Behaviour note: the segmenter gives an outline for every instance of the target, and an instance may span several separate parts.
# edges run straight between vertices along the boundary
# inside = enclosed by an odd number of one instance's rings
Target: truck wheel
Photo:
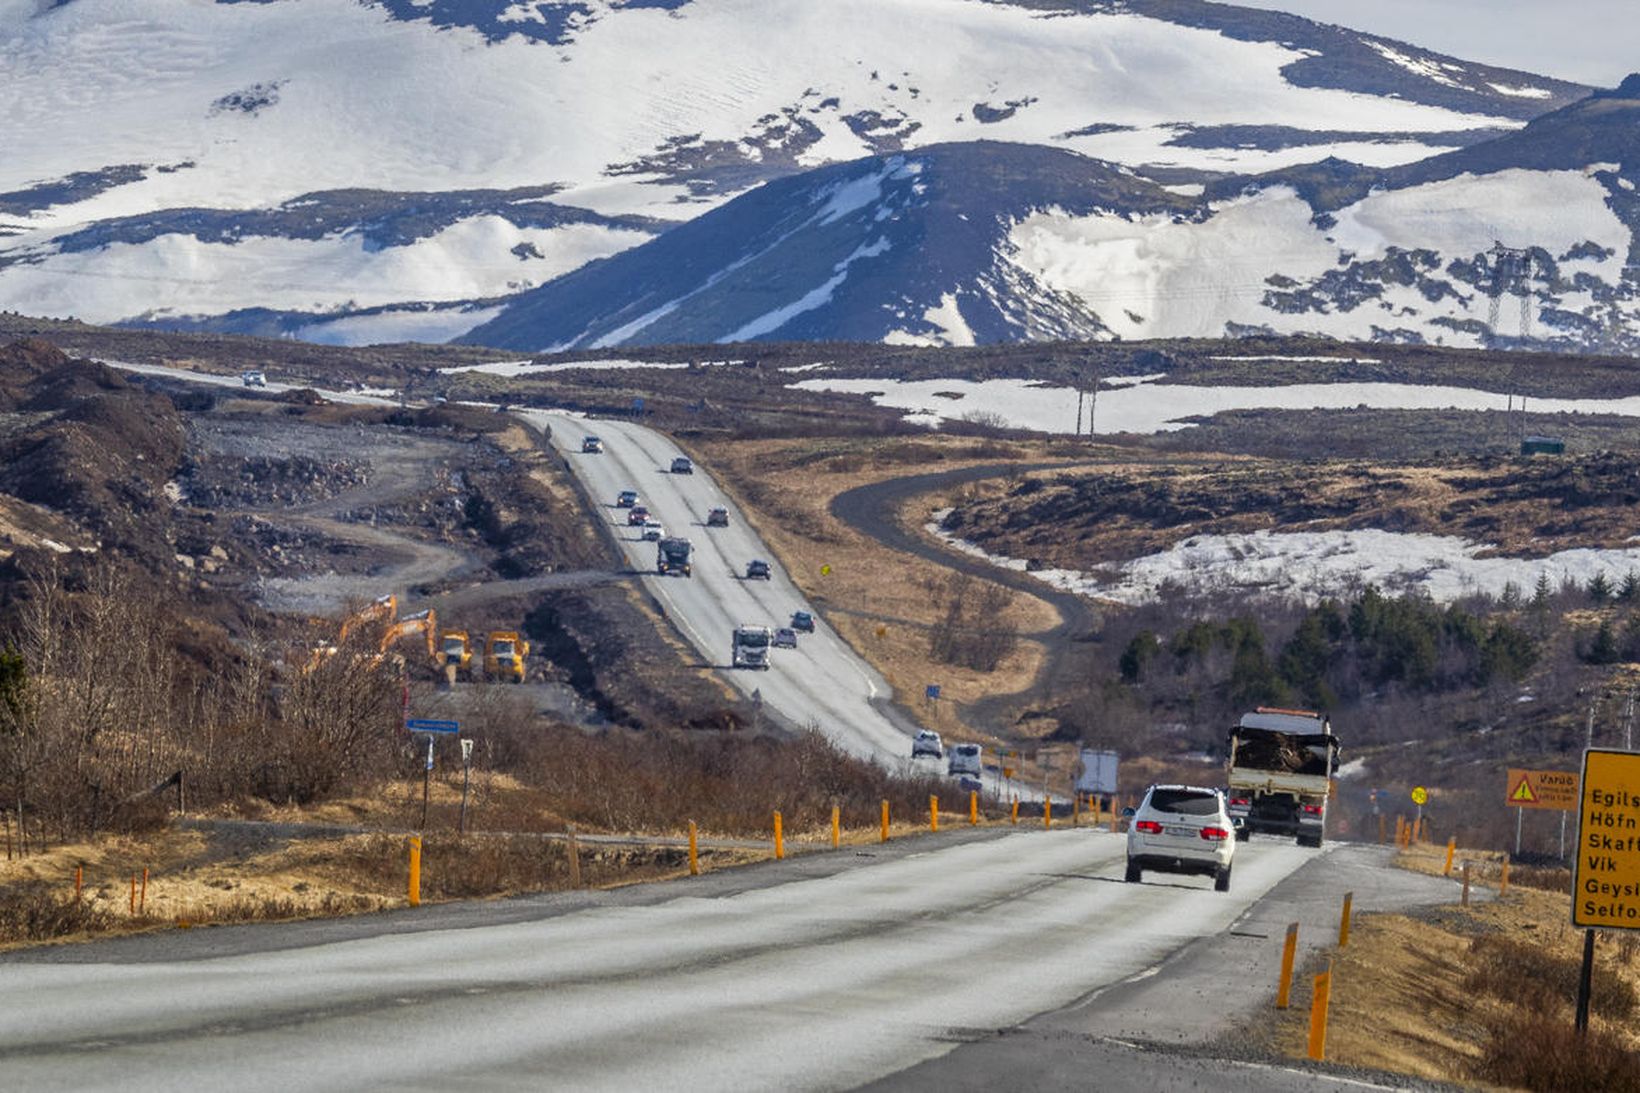
[[[1142,878],[1142,869],[1138,864],[1130,860],[1126,865],[1125,880],[1128,883],[1139,883]]]
[[[1248,842],[1250,839],[1251,830],[1244,826],[1236,829],[1235,836],[1236,840],[1240,842]]]
[[[1223,866],[1215,875],[1214,886],[1215,891],[1222,892],[1228,892],[1230,887],[1231,873],[1231,866]]]

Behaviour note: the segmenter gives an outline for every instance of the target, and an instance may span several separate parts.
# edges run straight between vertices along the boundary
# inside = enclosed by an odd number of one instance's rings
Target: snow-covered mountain
[[[631,250],[736,198],[766,207],[760,184],[789,180],[798,196],[828,184],[830,166],[871,158],[885,193],[920,197],[900,170],[928,148],[929,186],[960,198],[970,219],[1008,217],[1014,256],[987,260],[964,241],[989,292],[1030,294],[996,306],[1009,321],[963,320],[981,338],[1077,330],[1131,335],[1145,326],[1086,303],[1056,240],[1105,208],[1208,227],[1221,217],[1182,207],[1160,184],[1272,173],[1331,157],[1376,169],[1394,168],[1502,135],[1587,93],[1576,85],[1475,64],[1297,17],[1192,0],[105,0],[0,0],[0,308],[102,321],[276,331],[322,340],[444,339],[491,321],[521,330],[508,300],[602,258]],[[997,179],[958,196],[933,180],[959,143],[983,141],[966,155]],[[1119,187],[1125,206],[1088,204],[1120,175],[1104,163],[1145,168]],[[1007,179],[1087,170],[1085,186],[1037,180],[1011,195]],[[1035,197],[1063,194],[1064,232]],[[846,262],[856,286],[879,255]],[[896,225],[897,264],[914,237]],[[906,287],[914,307],[929,303],[922,286]]]

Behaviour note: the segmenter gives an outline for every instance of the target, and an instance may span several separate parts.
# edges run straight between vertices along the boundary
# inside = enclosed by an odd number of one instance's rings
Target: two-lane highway
[[[1314,856],[1289,845],[1255,842],[1241,848],[1230,894],[1193,879],[1138,885],[1122,883],[1123,839],[1082,828],[898,845],[865,865],[857,855],[818,855],[607,896],[601,909],[554,915],[552,897],[461,909],[467,928],[388,933],[417,921],[412,914],[336,925],[358,931],[354,940],[304,944],[302,926],[189,932],[0,959],[0,1070],[9,1089],[209,1089],[325,1091],[367,1089],[848,1089],[944,1054],[976,1031],[1007,1028],[1149,970],[1192,939],[1226,931],[1261,895]]]

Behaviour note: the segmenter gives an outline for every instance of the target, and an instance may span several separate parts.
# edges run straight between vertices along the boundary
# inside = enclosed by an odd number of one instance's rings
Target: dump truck
[[[773,639],[773,633],[771,627],[754,625],[741,625],[733,631],[732,666],[738,668],[743,667],[766,670],[770,668],[769,652]]]
[[[685,577],[692,577],[692,543],[686,538],[669,537],[660,539],[657,545],[656,567],[659,575],[680,574]]]
[[[491,631],[488,636],[483,661],[483,668],[486,678],[502,680],[514,683],[523,683],[525,676],[525,660],[529,652],[529,645],[516,631]]]
[[[1229,734],[1228,805],[1238,840],[1247,841],[1254,832],[1294,837],[1300,846],[1322,846],[1332,777],[1338,766],[1339,743],[1325,714],[1314,711],[1261,707],[1243,716]]]
[[[451,683],[457,675],[470,675],[473,653],[468,632],[464,630],[445,630],[441,636],[437,661]]]

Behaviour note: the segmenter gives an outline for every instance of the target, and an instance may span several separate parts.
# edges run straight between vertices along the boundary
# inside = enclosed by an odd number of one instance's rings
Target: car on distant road
[[[949,753],[948,764],[948,774],[952,776],[971,776],[977,780],[982,774],[982,750],[980,745],[969,743],[961,743],[953,746]]]
[[[791,620],[791,628],[797,631],[811,633],[815,631],[815,623],[812,613],[805,611],[798,611],[793,613]]]
[[[705,523],[709,527],[729,527],[729,518],[727,509],[722,507],[714,507],[709,510]]]
[[[1152,785],[1130,819],[1127,844],[1126,882],[1141,882],[1144,871],[1213,877],[1215,891],[1228,892],[1236,843],[1234,828],[1223,794],[1217,789],[1180,785]]]
[[[604,448],[603,442],[600,437],[593,435],[588,435],[583,438],[581,450],[584,453],[594,454],[603,452]]]
[[[797,648],[797,633],[792,628],[779,628],[774,631],[773,645],[778,648]]]
[[[266,387],[266,378],[265,373],[259,370],[248,370],[241,373],[241,381],[244,387]]]
[[[772,580],[772,574],[771,567],[767,561],[760,559],[753,559],[747,563],[745,577],[749,580],[757,579],[766,580]]]
[[[643,526],[647,521],[649,517],[649,512],[646,506],[640,505],[634,505],[628,512],[628,524],[634,526]]]
[[[912,757],[930,756],[937,759],[943,757],[943,748],[940,735],[936,732],[929,730],[920,730],[914,737],[912,747]]]
[[[642,538],[646,541],[658,541],[666,536],[666,530],[664,524],[657,519],[648,518],[643,525]]]
[[[691,459],[685,456],[680,456],[673,459],[670,468],[670,473],[675,474],[684,474],[688,475],[693,473],[693,467]]]
[[[623,490],[618,495],[616,501],[617,507],[625,507],[629,508],[638,504],[639,498],[639,494],[634,490]]]

